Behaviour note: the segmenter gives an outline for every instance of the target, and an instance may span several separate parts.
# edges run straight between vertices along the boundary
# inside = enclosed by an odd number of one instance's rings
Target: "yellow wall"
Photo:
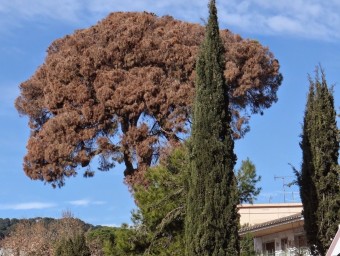
[[[247,223],[251,225],[258,224],[273,220],[291,215],[298,213],[301,213],[302,209],[302,203],[279,203],[277,204],[247,204],[239,205],[240,222],[241,226]]]

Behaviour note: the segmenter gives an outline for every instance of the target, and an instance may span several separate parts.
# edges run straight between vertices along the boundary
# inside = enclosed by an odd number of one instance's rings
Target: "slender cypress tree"
[[[326,252],[337,230],[338,224],[340,224],[340,195],[339,172],[337,171],[339,151],[339,142],[337,136],[336,114],[334,106],[334,100],[332,92],[328,88],[323,70],[321,68],[321,80],[317,72],[314,80],[310,79],[310,88],[304,120],[301,146],[303,153],[303,159],[301,172],[297,173],[303,207],[303,213],[305,221],[305,228],[309,244],[314,255],[325,255]]]
[[[315,209],[319,208],[317,200],[311,200],[312,198],[317,199],[317,194],[315,184],[313,180],[315,173],[314,167],[312,163],[311,141],[311,132],[313,124],[313,107],[315,91],[314,83],[310,79],[310,86],[307,101],[303,125],[302,142],[301,140],[300,146],[302,150],[302,161],[301,172],[296,172],[297,176],[298,184],[300,188],[300,195],[303,206],[304,228],[306,232],[306,236],[309,244],[312,245],[317,243],[315,234],[317,234],[317,227],[316,214]],[[312,252],[315,252],[315,248],[311,246]]]
[[[229,89],[224,77],[224,49],[220,38],[215,1],[211,0],[209,6],[209,19],[206,29],[206,35],[200,51],[196,66],[196,92],[193,115],[192,136],[190,148],[190,175],[188,185],[187,212],[185,224],[186,248],[186,254],[190,256],[239,255],[239,249],[238,228],[239,216],[237,212],[237,205],[238,201],[236,181],[233,171],[236,160],[234,152],[234,143],[231,137],[229,103],[228,95]]]

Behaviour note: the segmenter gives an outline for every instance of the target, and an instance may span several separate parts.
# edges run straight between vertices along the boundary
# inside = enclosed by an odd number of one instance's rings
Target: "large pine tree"
[[[224,48],[219,33],[216,4],[214,0],[211,0],[209,6],[209,18],[206,28],[206,35],[199,54],[196,66],[197,77],[196,82],[196,93],[194,106],[190,160],[191,161],[190,174],[188,185],[187,210],[185,229],[186,241],[186,255],[191,256],[239,255],[238,226],[239,217],[236,208],[238,201],[236,182],[233,170],[236,161],[236,157],[233,151],[234,143],[231,135],[230,122],[229,102],[228,95],[229,89],[224,77]]]
[[[303,213],[305,221],[305,228],[308,241],[311,246],[312,253],[315,255],[325,255],[326,252],[337,230],[338,224],[340,224],[340,193],[339,174],[337,170],[339,151],[339,142],[337,136],[336,114],[334,106],[334,100],[333,95],[327,84],[323,70],[321,68],[321,79],[317,71],[314,81],[310,77],[310,87],[304,119],[303,128],[302,140],[300,144],[303,154],[303,158],[301,171],[296,173],[298,178],[298,183],[300,187],[300,193],[303,206]]]

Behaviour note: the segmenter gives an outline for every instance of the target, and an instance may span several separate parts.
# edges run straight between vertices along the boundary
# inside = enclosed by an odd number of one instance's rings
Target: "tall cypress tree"
[[[317,243],[315,234],[317,234],[317,226],[316,213],[315,211],[318,207],[317,195],[316,188],[313,177],[314,177],[315,173],[314,167],[312,161],[311,137],[311,133],[313,126],[313,112],[315,93],[315,89],[314,82],[310,79],[310,85],[305,112],[303,126],[303,131],[301,136],[302,140],[300,144],[302,151],[302,164],[300,172],[296,172],[298,180],[298,184],[300,188],[300,195],[303,206],[304,228],[306,232],[306,236],[309,244],[312,245]],[[314,247],[311,247],[313,253],[315,251]],[[314,200],[310,199],[314,198]]]
[[[190,151],[190,174],[188,185],[187,212],[185,224],[186,248],[186,255],[191,256],[239,255],[238,223],[239,217],[237,210],[238,197],[235,176],[233,172],[236,157],[233,151],[234,143],[231,135],[230,122],[229,102],[228,95],[229,89],[224,77],[224,49],[220,38],[215,1],[211,0],[209,6],[209,19],[206,28],[206,35],[201,47],[196,66],[196,92],[193,115],[192,136]]]
[[[321,79],[317,73],[315,79],[310,79],[310,89],[304,119],[302,139],[300,145],[303,152],[303,158],[301,172],[297,173],[298,181],[300,188],[300,193],[303,205],[303,213],[305,221],[305,228],[308,241],[311,246],[312,253],[315,255],[325,255],[326,252],[337,230],[338,225],[340,222],[340,195],[339,172],[337,171],[339,151],[339,142],[337,136],[336,114],[334,106],[334,100],[332,92],[329,90],[323,70],[321,68]]]

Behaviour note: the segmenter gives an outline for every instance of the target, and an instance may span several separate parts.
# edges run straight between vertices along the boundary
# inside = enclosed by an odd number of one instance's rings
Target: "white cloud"
[[[202,7],[203,11],[205,12],[207,11],[203,9],[207,6],[207,2],[203,0],[191,1],[174,0],[170,1],[155,1],[150,5],[150,1],[144,0],[128,0],[122,1],[102,0],[97,1],[88,1],[89,5],[88,6],[89,10],[92,10],[96,12],[100,12],[105,13],[108,11],[138,11],[161,12],[165,11],[170,12],[182,12],[183,10],[187,11],[192,10],[196,10]]]
[[[34,202],[27,202],[27,203],[9,204],[4,204],[0,205],[0,209],[3,210],[35,210],[51,208],[56,207],[57,205],[53,203]]]
[[[299,33],[303,33],[304,28],[303,28],[299,22],[293,19],[286,16],[276,15],[278,16],[269,17],[267,21],[267,23],[268,27],[272,29],[272,31],[277,32]]]
[[[91,203],[90,200],[84,199],[79,200],[69,201],[70,204],[76,206],[87,206]]]
[[[297,37],[312,38],[320,40],[335,40],[340,38],[340,32],[338,28],[340,25],[340,16],[339,18],[340,5],[327,1],[322,2],[315,0],[278,0],[274,1],[262,0],[249,0],[246,5],[244,1],[238,1],[234,0],[224,4],[220,8],[220,21],[227,26],[231,26],[238,28],[248,33],[263,34],[288,35]]]
[[[99,224],[100,226],[109,227],[121,227],[121,225],[115,224],[111,224],[113,223],[109,224]]]
[[[262,34],[288,35],[297,37],[314,38],[321,40],[335,40],[340,38],[340,16],[339,18],[340,6],[339,1],[335,0],[328,1],[310,0],[277,0],[273,1],[265,0],[232,0],[228,1],[218,1],[218,7],[220,20],[223,27],[231,27],[236,33],[238,29],[247,33]],[[187,21],[196,22],[200,22],[201,17],[206,19],[207,11],[207,0],[184,1],[180,0],[166,1],[159,1],[135,0],[116,1],[108,0],[65,0],[55,1],[37,0],[28,2],[23,0],[0,1],[0,25],[14,26],[28,19],[39,20],[43,18],[84,25],[93,24],[111,12],[118,11],[147,11],[162,15],[168,14]],[[12,22],[7,21],[9,18]]]
[[[81,206],[98,205],[103,205],[107,203],[103,201],[92,201],[88,199],[79,199],[81,200],[77,200],[69,201],[68,203],[75,206]]]
[[[92,204],[97,205],[104,205],[107,203],[103,201],[95,201],[93,202],[92,203]]]
[[[55,19],[68,21],[73,22],[77,20],[79,11],[82,9],[81,5],[81,1],[77,0],[62,0],[56,1],[36,0],[32,1],[14,0],[9,1],[0,1],[0,11],[3,15],[16,14],[17,18],[24,19],[38,18],[45,17]]]

